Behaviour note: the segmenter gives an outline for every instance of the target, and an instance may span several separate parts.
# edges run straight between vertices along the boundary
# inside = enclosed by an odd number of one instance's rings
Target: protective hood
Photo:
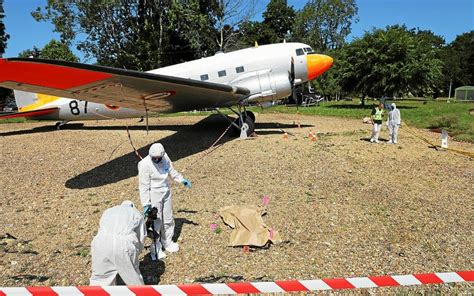
[[[124,206],[128,206],[135,207],[134,203],[133,202],[129,200],[124,200],[126,201],[123,201],[121,205]]]
[[[165,151],[163,145],[159,143],[156,143],[152,145],[149,150],[149,155],[152,157],[163,157],[165,153]]]
[[[396,104],[394,103],[391,104],[392,110],[395,110],[396,108]]]

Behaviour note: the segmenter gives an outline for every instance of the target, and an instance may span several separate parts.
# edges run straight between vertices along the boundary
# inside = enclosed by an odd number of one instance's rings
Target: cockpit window
[[[304,48],[305,52],[309,53],[313,53],[313,49],[310,47],[306,47],[308,48]]]
[[[297,50],[296,48],[296,52],[297,56],[304,55],[304,52],[302,48],[298,48]]]

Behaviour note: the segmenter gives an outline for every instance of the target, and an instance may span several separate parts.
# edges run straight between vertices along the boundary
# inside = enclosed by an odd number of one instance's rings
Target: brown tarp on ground
[[[261,247],[267,244],[267,242],[278,243],[282,241],[278,232],[270,228],[264,224],[262,217],[266,212],[266,209],[262,207],[242,206],[229,206],[220,209],[219,214],[225,223],[230,226],[233,230],[230,236],[230,246],[257,246]]]

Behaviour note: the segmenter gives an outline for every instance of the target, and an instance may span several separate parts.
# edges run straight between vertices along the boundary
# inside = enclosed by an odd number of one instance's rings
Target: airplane
[[[316,78],[328,70],[333,65],[333,59],[326,55],[315,53],[310,46],[302,43],[278,43],[253,47],[226,53],[220,52],[212,56],[143,72],[102,66],[51,60],[16,58],[0,59],[0,87],[14,89],[19,112],[4,115],[0,118],[25,117],[36,119],[61,120],[57,124],[57,128],[70,121],[97,119],[126,118],[148,116],[148,112],[170,113],[203,109],[213,109],[227,118],[219,109],[228,108],[237,115],[237,119],[231,122],[243,138],[253,134],[255,126],[255,115],[245,107],[253,103],[263,104],[285,98],[295,94],[296,87]]]

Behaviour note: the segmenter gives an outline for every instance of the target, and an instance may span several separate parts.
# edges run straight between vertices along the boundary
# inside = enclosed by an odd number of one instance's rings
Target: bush
[[[435,117],[430,121],[429,128],[447,128],[452,127],[457,124],[459,120],[458,117],[457,117],[453,115],[448,115],[450,116],[441,116]]]

